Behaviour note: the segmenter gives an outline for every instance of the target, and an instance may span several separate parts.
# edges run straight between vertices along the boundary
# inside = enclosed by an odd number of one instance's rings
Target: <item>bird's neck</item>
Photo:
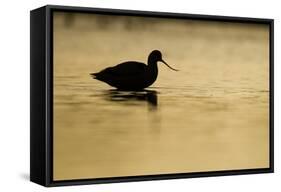
[[[158,70],[157,65],[157,60],[156,60],[153,58],[149,57],[148,60],[148,67],[152,70],[156,70],[157,71]]]
[[[158,75],[157,60],[149,58],[148,59],[148,72],[149,78],[147,78],[147,85],[149,86],[155,82],[157,78]]]

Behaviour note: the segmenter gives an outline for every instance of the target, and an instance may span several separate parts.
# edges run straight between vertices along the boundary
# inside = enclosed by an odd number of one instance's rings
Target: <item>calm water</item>
[[[95,30],[96,25],[91,26],[85,25],[94,18],[88,17],[85,22],[85,16],[77,16],[73,26],[64,26],[64,17],[58,14],[55,18],[54,77],[54,176],[55,180],[153,174],[242,169],[268,167],[269,139],[268,98],[268,28],[264,26],[233,24],[205,23],[184,23],[169,21],[157,25],[152,29],[134,30],[120,27],[121,22],[102,30]],[[158,64],[159,72],[157,82],[142,92],[132,92],[118,91],[104,83],[92,79],[88,74],[127,60],[136,60],[145,62],[150,51],[157,48],[163,52],[163,59],[172,66],[181,70],[176,72],[170,70],[164,65]],[[152,21],[143,19],[144,24]]]

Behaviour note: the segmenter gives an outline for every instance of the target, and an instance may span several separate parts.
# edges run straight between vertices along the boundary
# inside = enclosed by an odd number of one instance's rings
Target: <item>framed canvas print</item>
[[[267,19],[184,14],[59,6],[49,5],[31,11],[31,112],[30,177],[31,181],[46,186],[52,186],[166,179],[260,173],[273,173],[273,19]]]

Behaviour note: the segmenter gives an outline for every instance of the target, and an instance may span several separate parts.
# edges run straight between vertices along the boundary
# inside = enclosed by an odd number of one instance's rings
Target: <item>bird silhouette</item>
[[[166,63],[162,58],[162,53],[158,50],[154,50],[149,54],[147,64],[135,61],[129,61],[121,63],[113,67],[108,67],[97,73],[92,73],[90,74],[93,78],[106,83],[120,90],[141,90],[153,84],[156,80],[158,75],[158,71],[157,62],[162,62],[171,69],[175,71],[179,71],[173,68]]]

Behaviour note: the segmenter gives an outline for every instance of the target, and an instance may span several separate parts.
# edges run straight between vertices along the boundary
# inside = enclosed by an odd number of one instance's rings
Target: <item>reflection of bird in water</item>
[[[162,59],[162,55],[160,51],[154,50],[149,54],[148,59],[148,65],[139,62],[133,61],[128,61],[117,65],[113,67],[109,67],[97,73],[91,73],[91,76],[95,79],[102,81],[108,84],[121,90],[140,90],[145,88],[153,84],[157,78],[158,74],[157,62],[159,61],[164,63],[166,65],[171,69],[177,71],[177,70],[171,67]]]
[[[157,92],[152,90],[133,91],[123,91],[113,90],[109,90],[107,93],[108,96],[111,101],[121,102],[134,101],[147,101],[151,106],[155,106],[156,107],[158,103]]]

